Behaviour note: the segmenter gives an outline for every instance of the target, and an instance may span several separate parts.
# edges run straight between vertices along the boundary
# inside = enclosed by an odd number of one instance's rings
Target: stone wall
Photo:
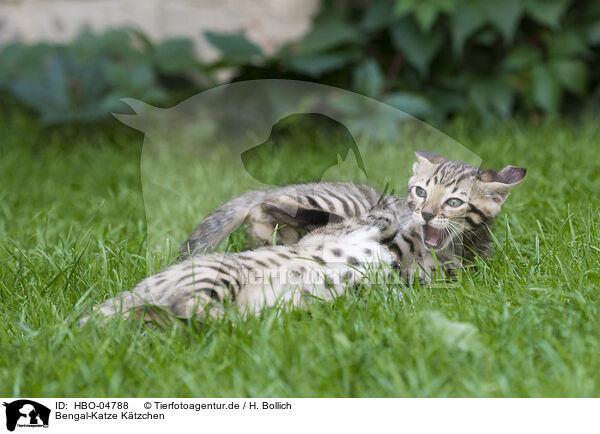
[[[155,41],[171,37],[188,37],[195,41],[198,55],[205,60],[213,60],[218,54],[205,40],[202,34],[207,30],[222,32],[244,32],[248,38],[260,46],[267,53],[271,53],[285,42],[298,39],[309,30],[312,16],[318,11],[319,0],[108,0],[0,0],[0,44],[13,40],[28,42],[47,41],[60,42],[69,41],[85,28],[98,32],[113,27],[131,26],[138,29]]]

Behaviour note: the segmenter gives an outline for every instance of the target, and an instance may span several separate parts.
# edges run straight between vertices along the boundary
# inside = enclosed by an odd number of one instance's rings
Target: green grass
[[[188,328],[147,329],[132,321],[114,321],[102,326],[90,323],[81,329],[73,323],[85,306],[133,285],[146,275],[146,225],[139,166],[141,135],[105,134],[101,130],[79,133],[37,131],[26,119],[5,117],[0,123],[0,317],[0,396],[279,396],[304,397],[327,396],[489,397],[502,396],[600,396],[600,215],[600,167],[599,124],[595,119],[568,124],[557,120],[538,123],[515,122],[485,130],[456,121],[446,132],[484,158],[484,166],[499,168],[511,163],[529,168],[526,182],[515,189],[496,224],[496,256],[478,265],[454,287],[407,288],[401,298],[393,288],[374,288],[359,299],[349,295],[330,304],[315,304],[306,312],[290,312],[276,315],[272,310],[244,321],[233,312],[224,319]]]

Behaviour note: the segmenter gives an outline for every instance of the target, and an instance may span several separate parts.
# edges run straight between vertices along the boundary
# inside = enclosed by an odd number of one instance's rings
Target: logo
[[[2,403],[6,408],[6,426],[9,431],[14,431],[16,427],[28,427],[32,428],[39,427],[48,427],[50,413],[50,409],[34,401],[25,399],[21,400],[17,400],[10,403]]]
[[[332,167],[339,164],[338,154],[343,162],[352,151],[359,169],[367,176],[367,171],[357,144],[349,130],[341,123],[325,115],[318,113],[292,114],[280,120],[272,126],[270,136],[265,142],[242,153],[241,158],[245,169],[253,178],[264,184],[281,185],[321,181],[326,171]],[[290,167],[289,162],[297,160],[299,156],[307,163],[303,165]]]

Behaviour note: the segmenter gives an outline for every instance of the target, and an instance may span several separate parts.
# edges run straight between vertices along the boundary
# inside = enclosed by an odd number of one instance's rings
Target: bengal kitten
[[[489,254],[491,225],[509,194],[510,189],[521,182],[526,174],[526,169],[508,166],[499,171],[478,169],[464,162],[448,160],[445,156],[417,150],[412,176],[409,180],[406,199],[398,197],[386,197],[387,206],[393,208],[397,214],[410,216],[392,240],[387,242],[399,257],[403,276],[411,282],[418,271],[421,281],[428,282],[437,262],[440,269],[449,275],[464,260],[477,255],[484,257]],[[381,199],[381,195],[370,186],[338,182],[323,182],[291,185],[274,189],[247,192],[231,200],[207,216],[195,229],[180,249],[181,258],[212,250],[241,223],[248,223],[250,237],[257,243],[270,243],[275,238],[281,244],[293,243],[303,234],[314,228],[363,215]]]
[[[144,280],[134,288],[97,306],[93,311],[109,317],[119,312],[140,314],[145,318],[152,318],[157,309],[149,310],[149,306],[179,317],[219,316],[230,303],[245,312],[255,312],[265,307],[287,302],[300,307],[310,298],[330,299],[340,295],[347,287],[372,282],[368,270],[382,272],[385,283],[392,266],[400,270],[401,277],[410,284],[417,276],[422,283],[428,283],[434,274],[451,275],[464,259],[474,255],[487,256],[490,246],[490,228],[512,188],[524,179],[527,170],[510,165],[499,171],[477,169],[463,162],[451,161],[439,155],[418,150],[406,198],[382,196],[369,186],[340,183],[318,183],[294,185],[270,190],[249,192],[229,202],[209,215],[186,241],[182,253],[194,252],[158,274]],[[274,232],[280,241],[291,245],[263,247],[240,253],[203,253],[199,250],[213,249],[223,237],[244,221],[248,221],[253,238],[266,243],[272,241]]]
[[[194,255],[165,269],[161,272],[145,279],[134,288],[104,302],[93,308],[91,315],[111,317],[118,313],[140,316],[146,320],[160,320],[173,317],[190,318],[219,317],[229,304],[244,313],[256,313],[266,306],[301,307],[314,300],[328,300],[340,296],[348,288],[355,288],[362,284],[387,282],[387,277],[398,259],[381,241],[385,239],[391,239],[403,222],[398,220],[398,215],[390,209],[376,206],[368,215],[315,229],[292,246],[269,246],[239,253]],[[87,314],[79,323],[84,324],[91,317]]]

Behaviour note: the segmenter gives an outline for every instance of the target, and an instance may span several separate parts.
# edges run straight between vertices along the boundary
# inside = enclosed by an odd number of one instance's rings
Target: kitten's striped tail
[[[247,192],[229,201],[211,213],[199,224],[196,227],[183,244],[179,251],[179,255],[180,259],[197,254],[213,251],[223,240],[226,237],[243,223],[247,217],[250,210],[261,203],[270,190],[248,191]]]

